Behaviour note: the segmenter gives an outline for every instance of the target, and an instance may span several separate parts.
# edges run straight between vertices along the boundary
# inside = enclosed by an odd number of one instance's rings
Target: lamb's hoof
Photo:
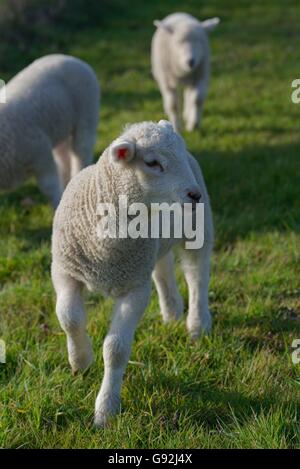
[[[164,324],[167,324],[178,321],[181,318],[183,311],[169,310],[166,313],[165,310],[162,314],[161,312]]]
[[[185,128],[187,132],[191,132],[195,130],[197,128],[199,128],[199,123],[192,122],[188,122],[187,124],[186,122]]]
[[[117,396],[112,396],[99,400],[97,397],[95,414],[94,419],[94,423],[95,427],[100,428],[104,428],[109,426],[111,422],[112,417],[117,414],[120,410],[120,398]]]
[[[192,341],[196,341],[200,336],[205,335],[209,335],[211,331],[212,327],[212,319],[210,313],[203,318],[202,318],[200,323],[194,323],[196,322],[189,323],[188,319],[187,322],[187,329],[190,337]]]
[[[81,361],[79,365],[78,361],[76,364],[74,363],[71,364],[72,375],[76,377],[79,373],[80,374],[86,375],[91,366],[93,362],[93,355],[89,360]]]
[[[179,121],[175,122],[172,122],[172,124],[174,132],[177,132],[175,133],[180,134],[181,130],[181,125]]]
[[[163,318],[163,322],[167,324],[174,321],[178,321],[181,317],[183,313],[184,308],[184,304],[181,296],[179,294],[177,297],[173,298],[172,299],[169,304],[167,308],[161,312]]]
[[[71,367],[73,376],[75,376],[80,373],[84,374],[85,375],[89,369],[93,362],[94,358],[93,352],[91,347],[79,355],[73,356],[69,356],[69,360]]]
[[[84,377],[86,377],[89,373],[92,362],[91,363],[88,367],[87,367],[84,369],[75,369],[71,368],[71,372],[73,377],[75,377],[79,375],[80,374]]]
[[[103,412],[96,412],[94,418],[94,426],[97,428],[105,428],[109,427],[110,423],[111,416],[110,415]]]

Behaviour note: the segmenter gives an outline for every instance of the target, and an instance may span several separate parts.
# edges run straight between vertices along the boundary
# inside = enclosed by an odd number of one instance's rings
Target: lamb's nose
[[[192,58],[188,60],[188,64],[191,69],[194,67],[195,62],[193,58]]]
[[[198,192],[191,191],[189,192],[188,193],[188,197],[194,202],[199,203],[201,198],[201,196],[200,192],[196,191]]]

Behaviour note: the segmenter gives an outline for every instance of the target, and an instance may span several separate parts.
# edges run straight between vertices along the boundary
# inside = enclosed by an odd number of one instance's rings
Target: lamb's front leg
[[[188,288],[189,296],[189,309],[187,319],[187,329],[192,339],[196,339],[201,333],[210,333],[212,322],[211,314],[209,310],[208,302],[210,267],[210,260],[212,244],[209,240],[204,242],[203,248],[196,250],[183,248],[181,252],[182,258],[182,266]]]
[[[104,426],[108,423],[109,417],[118,412],[120,407],[120,395],[123,375],[129,359],[131,349],[131,345],[138,322],[147,306],[150,298],[151,285],[150,282],[146,285],[132,290],[127,294],[117,300],[110,330],[105,339],[103,347],[104,368],[104,375],[100,391],[96,399],[95,412],[95,425],[100,427]]]
[[[175,88],[171,88],[165,85],[160,84],[160,88],[163,100],[164,108],[165,112],[169,118],[172,124],[175,131],[179,133],[180,131],[179,108],[179,103],[177,90]]]
[[[56,311],[61,327],[65,331],[67,338],[68,358],[72,369],[73,375],[80,371],[85,371],[91,364],[93,360],[93,353],[91,343],[86,331],[86,316],[82,299],[82,285],[60,269],[54,263],[52,266],[52,277],[57,296]]]
[[[159,260],[157,262],[153,273],[153,277],[159,297],[160,308],[164,323],[165,322],[179,319],[183,312],[183,301],[178,289],[176,282],[173,255],[172,250]]]
[[[184,91],[184,106],[183,115],[185,123],[186,130],[190,132],[194,130],[195,128],[200,126],[204,102],[206,94],[206,85],[201,85],[197,87],[187,87]]]

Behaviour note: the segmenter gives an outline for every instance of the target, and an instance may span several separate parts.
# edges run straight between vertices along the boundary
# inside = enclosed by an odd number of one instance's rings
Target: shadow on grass
[[[0,193],[0,213],[3,213],[1,229],[2,233],[5,231],[6,225],[6,216],[7,210],[19,214],[13,224],[13,235],[24,242],[22,249],[24,251],[29,251],[38,247],[45,241],[49,241],[51,237],[52,225],[45,226],[45,215],[39,213],[40,206],[48,203],[46,199],[35,185],[30,183],[22,185],[12,192]],[[30,226],[28,223],[28,217],[32,217],[32,212],[37,210],[33,217],[36,217],[35,224],[38,224],[39,216],[43,218],[43,226]],[[6,226],[10,230],[10,226]]]
[[[162,389],[170,392],[170,388],[174,394],[180,396],[176,401],[176,405],[172,406],[167,406],[163,400],[155,405],[152,410],[154,415],[163,416],[161,424],[166,429],[173,431],[180,430],[180,415],[183,415],[194,427],[202,426],[208,431],[221,431],[223,426],[232,425],[233,421],[238,422],[239,426],[244,427],[254,416],[256,420],[261,415],[267,416],[269,414],[286,406],[287,402],[275,392],[267,392],[257,397],[249,397],[240,392],[221,390],[215,386],[203,387],[201,384],[184,382],[175,376],[163,375],[160,370],[159,382]],[[295,429],[292,422],[285,422],[283,430],[288,441],[292,441],[295,437]],[[300,411],[300,402],[296,400],[289,400],[288,405],[293,408],[295,413]],[[157,391],[157,380],[146,383],[149,390],[149,396],[153,392]]]

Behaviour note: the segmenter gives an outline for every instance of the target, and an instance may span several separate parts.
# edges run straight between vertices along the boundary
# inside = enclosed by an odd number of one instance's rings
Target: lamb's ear
[[[110,154],[112,161],[117,162],[128,162],[132,160],[134,158],[135,154],[135,145],[133,142],[127,141],[123,140],[125,141],[119,141],[112,144],[110,148]]]
[[[167,32],[171,34],[173,33],[173,29],[168,25],[167,25],[162,21],[156,20],[155,19],[153,23],[159,30],[159,28],[162,29]]]
[[[174,131],[174,129],[171,123],[172,122],[170,122],[166,120],[160,120],[158,123],[158,125],[166,128],[166,129]]]
[[[202,27],[204,28],[207,33],[209,33],[213,31],[217,26],[220,22],[220,18],[216,17],[214,17],[201,22]]]

